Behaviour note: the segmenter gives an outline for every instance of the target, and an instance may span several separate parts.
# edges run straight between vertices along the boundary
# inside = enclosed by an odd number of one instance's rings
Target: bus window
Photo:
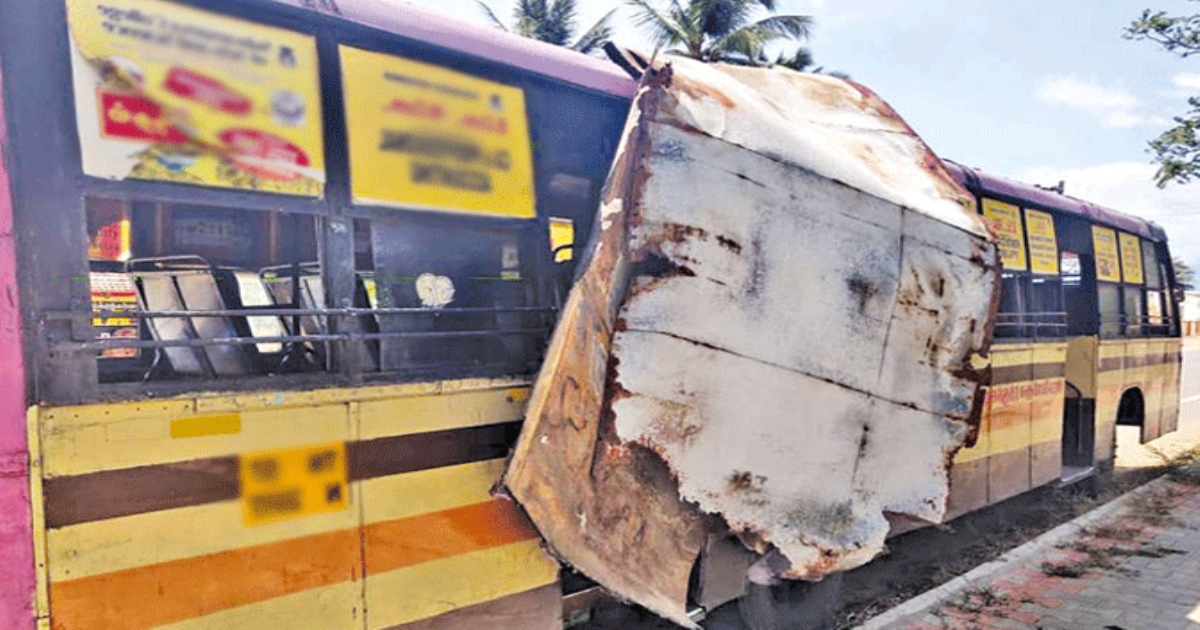
[[[373,261],[371,283],[363,292],[375,295],[381,371],[484,373],[522,373],[535,370],[547,336],[551,309],[542,309],[537,282],[538,259],[522,254],[530,250],[536,227],[532,222],[515,227],[482,226],[437,220],[373,220],[369,225]]]
[[[1168,332],[1165,328],[1163,301],[1165,297],[1163,289],[1163,278],[1156,254],[1157,249],[1154,243],[1148,240],[1142,240],[1143,266],[1146,290],[1145,298],[1147,335],[1163,335]]]
[[[1123,318],[1125,322],[1125,327],[1124,334],[1127,336],[1139,336],[1143,334],[1143,330],[1142,323],[1144,318],[1143,311],[1144,300],[1140,287],[1127,286],[1123,289],[1124,305]]]
[[[1016,273],[1006,272],[1002,274],[1000,299],[994,335],[997,338],[1018,338],[1026,336],[1024,321],[1024,313],[1026,309],[1026,301],[1023,289],[1024,285],[1022,276]]]
[[[309,216],[198,205],[88,198],[85,204],[89,234],[88,252],[94,329],[98,340],[110,340],[98,353],[101,381],[234,377],[311,368],[312,353],[300,350],[289,336],[304,333],[278,313],[258,315],[254,312],[297,306],[294,296],[272,284],[278,275],[299,275],[301,264],[317,260],[315,220]],[[188,312],[187,316],[168,315],[175,310]],[[263,269],[276,269],[276,274],[263,274]]]
[[[1100,335],[1105,338],[1122,335],[1122,309],[1121,286],[1110,283],[1102,282],[1097,284],[1097,295],[1100,320]]]

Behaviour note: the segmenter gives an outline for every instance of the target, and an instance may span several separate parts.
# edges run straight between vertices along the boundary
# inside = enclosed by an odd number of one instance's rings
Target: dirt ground
[[[927,528],[902,535],[890,541],[888,554],[844,576],[841,607],[834,629],[849,629],[911,597],[918,595],[999,556],[1033,538],[1164,473],[1171,460],[1200,445],[1200,422],[1189,422],[1173,434],[1146,446],[1137,444],[1136,429],[1121,428],[1118,437],[1118,461],[1113,473],[1099,476],[1094,481],[1067,488],[1044,488],[962,517],[941,528]],[[611,605],[597,609],[590,621],[576,627],[591,630],[665,630],[678,627],[637,608]],[[702,624],[707,630],[743,630],[735,602],[712,612]]]

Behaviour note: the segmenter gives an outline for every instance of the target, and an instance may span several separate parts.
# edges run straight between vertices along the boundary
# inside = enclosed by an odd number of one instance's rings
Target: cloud
[[[1037,90],[1035,97],[1039,100],[1047,103],[1069,107],[1085,112],[1101,121],[1106,127],[1117,128],[1127,128],[1170,123],[1162,117],[1150,116],[1142,112],[1143,104],[1137,97],[1122,88],[1102,86],[1093,81],[1087,81],[1071,76],[1044,78]]]
[[[1176,75],[1172,79],[1173,85],[1179,88],[1190,90],[1200,90],[1200,74],[1181,73]]]
[[[1200,185],[1170,185],[1164,189],[1157,188],[1153,181],[1157,166],[1136,162],[1115,162],[1081,167],[1035,167],[1020,169],[1014,174],[1016,180],[1033,184],[1049,185],[1065,181],[1065,194],[1122,212],[1153,221],[1166,229],[1173,253],[1200,268],[1200,201]]]

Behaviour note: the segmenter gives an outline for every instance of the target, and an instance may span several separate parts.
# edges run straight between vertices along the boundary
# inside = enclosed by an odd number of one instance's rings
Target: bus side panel
[[[1126,367],[1127,342],[1123,340],[1100,340],[1097,356],[1097,390],[1095,420],[1095,460],[1098,464],[1110,465],[1115,461],[1116,424],[1120,399],[1126,387]]]
[[[1182,341],[1177,338],[1172,338],[1165,341],[1162,373],[1163,377],[1162,400],[1163,409],[1161,423],[1161,427],[1164,434],[1177,430],[1180,410],[1180,387],[1182,352]]]
[[[541,548],[537,534],[514,503],[490,495],[522,417],[529,390],[525,382],[479,380],[351,389],[194,396],[144,402],[39,408],[37,420],[42,443],[51,621],[56,629],[133,630],[162,627],[183,630],[269,627],[323,630],[394,628],[507,627],[538,630],[562,625],[557,566]],[[295,487],[303,497],[287,498]]]
[[[25,378],[18,297],[12,196],[7,165],[11,159],[4,98],[4,77],[0,71],[0,585],[0,628],[25,629],[34,626],[35,577],[29,490],[28,442],[26,437]]]

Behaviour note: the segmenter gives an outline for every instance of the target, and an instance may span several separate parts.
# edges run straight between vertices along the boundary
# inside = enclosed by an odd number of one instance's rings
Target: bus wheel
[[[788,581],[775,586],[766,586],[750,583],[746,594],[738,602],[738,610],[743,623],[749,630],[819,630],[828,627],[835,613],[839,610],[843,575],[838,573],[825,577],[821,582]]]

